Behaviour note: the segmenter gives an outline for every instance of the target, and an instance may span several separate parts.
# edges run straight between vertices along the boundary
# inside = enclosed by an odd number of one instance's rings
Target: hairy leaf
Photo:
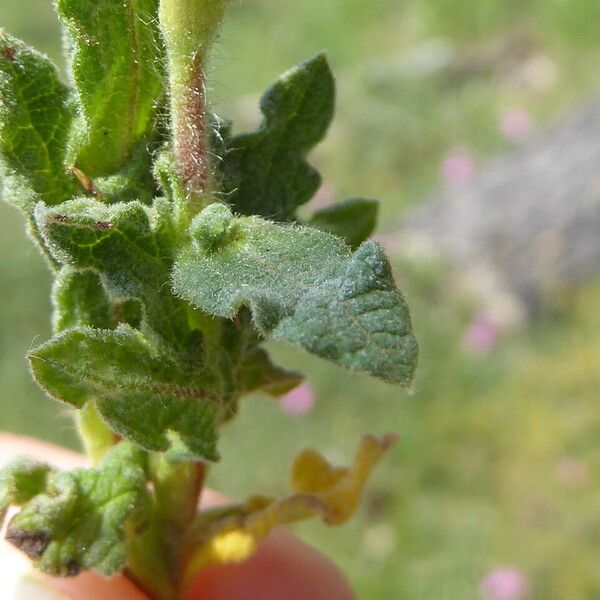
[[[81,326],[89,326],[106,329],[111,328],[113,324],[111,316],[111,308],[109,300],[102,286],[97,273],[90,271],[76,271],[66,266],[57,274],[53,288],[53,298],[54,312],[53,319],[54,331],[59,332],[72,327]]]
[[[395,286],[389,264],[380,246],[373,242],[366,242],[353,254],[339,238],[311,228],[279,225],[254,217],[234,217],[225,205],[213,204],[198,215],[191,226],[194,244],[180,255],[175,265],[173,280],[175,292],[201,309],[218,316],[232,319],[244,305],[251,309],[255,324],[261,333],[297,344],[314,353],[348,368],[366,372],[387,381],[408,386],[412,384],[417,356],[417,348],[406,303]]]
[[[75,127],[70,154],[75,165],[90,176],[108,175],[125,167],[137,141],[146,135],[155,118],[155,104],[162,92],[160,42],[157,24],[157,0],[56,0],[57,11],[66,28],[67,44],[74,84],[76,88],[81,111]]]
[[[337,235],[345,240],[354,250],[371,235],[376,227],[378,207],[377,201],[358,198],[351,198],[315,212],[309,221],[310,225],[324,231]]]
[[[78,271],[65,266],[56,275],[53,288],[52,298],[54,310],[53,317],[53,328],[56,334],[72,327],[87,326],[103,329],[112,329],[119,323],[126,323],[138,329],[142,320],[139,302],[132,300],[121,302],[111,303],[104,289],[97,273],[93,271]]]
[[[0,470],[0,528],[2,525],[7,511],[10,506],[19,506],[27,502],[36,495],[42,492],[45,488],[47,477],[51,470],[49,466],[26,459],[18,459]]]
[[[223,185],[227,200],[236,212],[248,215],[258,215],[282,221],[291,219],[298,207],[309,200],[320,187],[321,177],[306,161],[305,156],[324,136],[333,117],[335,97],[335,83],[325,55],[321,54],[284,74],[262,97],[260,107],[265,120],[256,132],[240,135],[226,141],[226,148],[221,167],[223,174]]]
[[[90,199],[77,199],[52,208],[40,204],[35,210],[36,222],[50,250],[57,261],[76,269],[92,269],[98,272],[106,289],[114,302],[131,299],[140,301],[144,309],[145,319],[150,327],[174,345],[186,334],[185,307],[172,296],[168,283],[172,234],[167,203],[157,202],[155,209],[151,210],[136,202],[108,206]]]
[[[171,203],[182,206],[186,203],[186,190],[180,176],[177,171],[174,158],[169,151],[163,151],[159,153],[154,162],[153,170],[154,178]]]
[[[217,398],[213,395],[214,379],[198,371],[192,373],[184,371],[178,363],[177,357],[165,349],[154,346],[139,332],[126,325],[121,325],[115,331],[99,330],[86,327],[70,329],[31,351],[28,356],[35,379],[52,397],[81,409],[89,400],[94,400],[101,415],[117,433],[149,450],[167,452],[174,444],[179,452],[191,458],[214,460],[216,439],[215,424],[218,417]]]
[[[62,202],[74,194],[77,188],[73,176],[67,172],[64,162],[69,129],[72,118],[68,89],[60,82],[55,68],[48,58],[0,30],[0,150],[4,179],[4,198],[29,214],[40,198],[50,205]]]
[[[272,396],[279,397],[289,392],[298,386],[303,381],[303,376],[298,372],[284,369],[274,364],[266,352],[263,349],[257,348],[252,352],[247,354],[244,358],[239,370],[239,384],[240,388],[243,393],[249,393],[261,391]]]
[[[97,191],[95,195],[105,203],[116,203],[136,200],[151,206],[154,194],[154,181],[152,175],[152,147],[146,139],[142,139],[133,149],[129,162],[120,170],[111,175],[95,178],[93,184]]]
[[[33,560],[36,567],[48,574],[59,576],[73,576],[84,570],[93,569],[107,576],[119,572],[123,567],[127,558],[124,523],[133,518],[148,500],[146,488],[145,458],[142,452],[131,444],[123,442],[110,451],[99,468],[50,473],[45,484],[11,521],[7,531],[7,540],[23,551]]]

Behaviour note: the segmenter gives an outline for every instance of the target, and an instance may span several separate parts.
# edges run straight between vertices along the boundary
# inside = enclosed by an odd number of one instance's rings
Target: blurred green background
[[[447,295],[436,269],[406,265],[398,258],[395,266],[412,308],[422,351],[416,391],[412,396],[281,347],[273,348],[283,362],[303,368],[317,394],[317,405],[310,416],[293,417],[262,396],[246,401],[240,418],[224,432],[221,463],[213,472],[211,484],[232,495],[286,492],[288,467],[297,450],[311,444],[332,458],[347,462],[362,432],[398,431],[400,443],[377,472],[359,515],[346,527],[333,531],[313,522],[297,532],[332,556],[351,578],[360,599],[473,600],[481,598],[481,580],[500,566],[514,567],[530,583],[526,597],[537,600],[600,600],[600,411],[597,406],[600,389],[600,285],[593,282],[572,294],[566,310],[545,316],[526,329],[503,337],[491,352],[481,355],[465,350],[464,335],[474,315],[467,299]],[[245,129],[259,120],[256,104],[260,92],[284,69],[327,47],[339,81],[338,116],[330,136],[313,157],[334,196],[360,195],[383,198],[381,233],[393,231],[404,211],[443,185],[439,166],[453,147],[467,148],[478,162],[511,147],[497,124],[504,110],[517,105],[539,126],[586,98],[600,83],[600,3],[592,0],[289,0],[246,0],[232,9],[211,65],[211,98],[217,109]],[[0,428],[75,446],[76,439],[69,417],[31,384],[23,356],[30,345],[49,336],[49,275],[23,232],[22,218],[2,204],[0,247]],[[61,60],[58,29],[49,0],[0,1],[0,25]],[[535,58],[506,75],[506,64],[518,61],[522,46]]]

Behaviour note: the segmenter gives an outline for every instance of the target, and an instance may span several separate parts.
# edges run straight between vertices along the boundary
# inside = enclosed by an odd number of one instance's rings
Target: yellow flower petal
[[[396,439],[396,435],[390,434],[379,438],[369,434],[363,438],[351,466],[346,468],[334,467],[315,451],[307,450],[301,453],[294,462],[292,473],[293,495],[280,500],[259,496],[251,498],[244,504],[201,514],[195,530],[194,543],[195,549],[186,569],[186,581],[190,583],[195,574],[208,565],[242,561],[250,557],[256,550],[260,541],[277,525],[289,524],[308,518],[319,516],[330,525],[340,525],[350,518],[360,501],[365,484],[372,470]]]

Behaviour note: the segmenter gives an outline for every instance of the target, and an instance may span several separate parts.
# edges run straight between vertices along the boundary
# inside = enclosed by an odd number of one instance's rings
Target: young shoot
[[[210,51],[229,2],[221,0],[55,0],[56,11],[63,26],[68,72],[67,85],[47,57],[0,30],[0,150],[4,198],[23,212],[29,232],[53,274],[53,338],[30,350],[27,357],[35,380],[47,394],[72,410],[91,466],[66,472],[25,458],[0,470],[0,524],[12,509],[5,536],[45,574],[70,577],[90,569],[107,576],[122,572],[155,600],[183,599],[196,574],[207,565],[247,559],[274,526],[317,516],[330,525],[341,525],[353,515],[370,472],[395,440],[392,434],[364,436],[348,468],[334,467],[312,449],[301,452],[293,464],[291,494],[282,498],[256,496],[222,510],[200,511],[198,506],[207,471],[218,463],[220,430],[235,416],[245,396],[259,391],[278,399],[302,383],[300,373],[274,365],[262,344],[279,339],[344,367],[408,389],[412,385],[418,352],[408,311],[381,246],[367,239],[375,226],[377,203],[353,197],[305,218],[297,212],[320,189],[321,177],[306,157],[325,135],[334,113],[335,83],[325,55],[320,53],[283,74],[259,101],[264,120],[257,130],[233,136],[229,122],[211,112],[205,73]]]

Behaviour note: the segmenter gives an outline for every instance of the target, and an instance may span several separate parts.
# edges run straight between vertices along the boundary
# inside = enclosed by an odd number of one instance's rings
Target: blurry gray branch
[[[455,274],[490,303],[512,299],[514,313],[508,320],[516,317],[518,312],[530,316],[545,304],[554,302],[562,291],[600,273],[600,95],[587,105],[519,148],[490,163],[468,188],[446,192],[426,202],[405,219],[400,234],[401,244],[416,240],[421,248],[423,243],[450,263]]]

